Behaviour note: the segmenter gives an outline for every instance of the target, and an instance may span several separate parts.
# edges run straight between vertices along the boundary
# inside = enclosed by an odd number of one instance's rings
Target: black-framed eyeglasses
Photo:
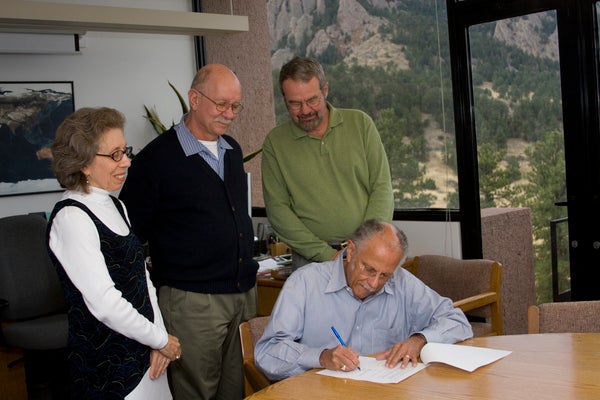
[[[125,154],[128,158],[131,158],[133,153],[132,152],[132,146],[128,146],[123,149],[119,149],[114,151],[110,154],[104,154],[96,153],[97,156],[109,157],[110,158],[116,162],[120,162]]]
[[[237,103],[218,102],[205,95],[205,94],[198,90],[194,89],[195,90],[201,95],[213,103],[218,111],[222,113],[226,111],[231,108],[232,112],[235,114],[237,114],[242,111],[244,107],[242,103],[236,102]]]
[[[315,108],[321,104],[322,96],[320,95],[316,95],[306,100],[300,101],[288,101],[287,104],[288,108],[293,110],[296,111],[300,110],[304,103],[305,104],[311,108]]]

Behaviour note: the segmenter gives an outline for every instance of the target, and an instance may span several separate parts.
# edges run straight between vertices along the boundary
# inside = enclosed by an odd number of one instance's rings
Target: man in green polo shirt
[[[356,229],[362,222],[372,218],[391,221],[394,207],[389,164],[378,132],[371,118],[361,110],[337,109],[327,102],[328,86],[322,66],[314,59],[296,57],[282,67],[279,78],[279,85],[291,119],[270,131],[263,145],[262,166],[262,181],[267,217],[277,235],[293,249],[293,267],[298,267],[307,263],[327,261],[335,257],[341,245]]]

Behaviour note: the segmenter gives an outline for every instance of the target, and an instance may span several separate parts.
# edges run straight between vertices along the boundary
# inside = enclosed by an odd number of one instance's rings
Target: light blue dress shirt
[[[263,335],[255,346],[255,362],[270,380],[280,380],[320,366],[319,357],[323,350],[333,348],[340,345],[330,327],[334,326],[348,345],[363,356],[386,350],[416,333],[422,333],[428,342],[453,343],[472,337],[472,329],[463,312],[453,306],[451,300],[439,295],[403,268],[399,267],[381,290],[362,301],[354,297],[347,284],[341,256],[333,261],[309,264],[297,270],[287,279],[274,307],[270,320]]]
[[[231,150],[232,148],[220,135],[217,140],[218,160],[208,148],[198,141],[198,140],[187,127],[184,122],[187,114],[184,114],[179,123],[174,126],[177,136],[186,156],[197,154],[199,154],[220,177],[224,181],[224,156],[226,150]]]

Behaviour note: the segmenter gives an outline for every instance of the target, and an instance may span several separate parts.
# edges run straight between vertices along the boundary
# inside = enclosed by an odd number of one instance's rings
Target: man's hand
[[[396,343],[393,347],[376,357],[377,360],[386,360],[386,366],[390,368],[394,367],[399,363],[401,363],[401,368],[405,368],[410,361],[413,367],[416,367],[421,350],[427,342],[425,338],[422,334],[414,334],[405,341]]]
[[[339,345],[333,349],[324,349],[320,355],[319,360],[322,367],[332,370],[351,371],[355,369],[359,366],[359,354],[351,348]]]

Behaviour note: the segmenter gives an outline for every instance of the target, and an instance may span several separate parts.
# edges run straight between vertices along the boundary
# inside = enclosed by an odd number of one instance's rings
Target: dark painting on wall
[[[56,130],[63,120],[74,111],[73,82],[0,82],[0,196],[15,195],[58,191],[62,190],[51,169],[51,154],[50,147],[54,139]]]

